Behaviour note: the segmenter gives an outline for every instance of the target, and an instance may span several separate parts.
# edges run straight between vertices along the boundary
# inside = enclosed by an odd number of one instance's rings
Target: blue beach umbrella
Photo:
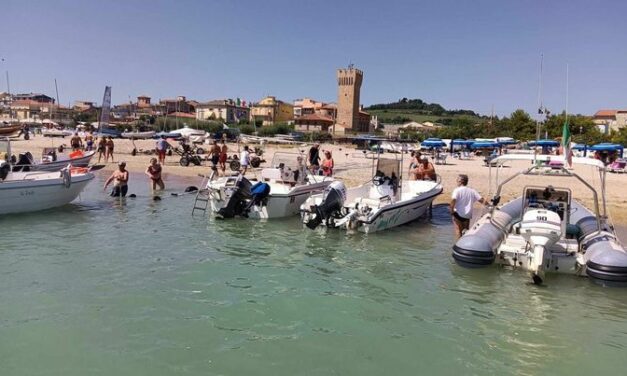
[[[442,148],[446,146],[446,143],[441,140],[442,139],[436,138],[429,138],[420,143],[421,147],[428,148]]]
[[[623,156],[624,147],[623,146],[619,144],[607,143],[599,143],[601,144],[597,144],[590,147],[589,150],[596,151],[615,151],[619,152],[620,157],[622,158]]]
[[[494,142],[490,141],[480,141],[478,142],[474,142],[469,146],[473,149],[492,149],[500,147],[499,143]]]

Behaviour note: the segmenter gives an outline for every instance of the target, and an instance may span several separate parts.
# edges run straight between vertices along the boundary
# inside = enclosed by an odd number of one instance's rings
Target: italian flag
[[[570,146],[571,142],[571,133],[569,127],[568,119],[566,118],[565,122],[563,126],[562,137],[561,144],[562,142],[562,151],[563,149],[565,163],[567,164],[567,167],[572,167],[572,155]]]

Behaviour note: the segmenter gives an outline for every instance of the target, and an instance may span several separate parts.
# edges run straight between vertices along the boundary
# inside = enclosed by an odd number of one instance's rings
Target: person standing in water
[[[477,191],[467,186],[468,182],[468,176],[464,174],[460,174],[457,179],[457,188],[454,189],[452,193],[452,199],[450,205],[451,212],[455,229],[455,234],[456,240],[460,238],[464,231],[468,230],[471,218],[472,218],[473,204],[478,201],[483,204],[487,205],[488,201],[483,198]]]
[[[111,182],[114,182],[112,190],[110,196],[115,197],[125,197],[127,193],[128,189],[129,172],[126,169],[126,162],[122,161],[118,163],[118,170],[115,170],[112,174],[106,181],[102,190],[106,190],[108,186]]]
[[[97,148],[97,152],[99,153],[98,158],[98,163],[100,163],[102,157],[104,156],[105,158],[105,163],[107,162],[106,155],[106,140],[104,136],[101,136],[98,141]]]
[[[225,142],[224,138],[223,138],[221,143],[220,150],[219,164],[222,171],[223,175],[225,175],[227,156],[228,158],[228,148]]]
[[[114,162],[113,151],[114,153],[114,144],[113,140],[111,136],[108,136],[108,137],[105,144],[106,148],[105,155],[105,162],[107,162],[110,156],[111,159],[111,162]]]
[[[150,178],[151,184],[151,188],[153,191],[158,188],[164,191],[165,187],[162,177],[162,168],[155,157],[150,159],[150,164],[145,172],[146,175]]]

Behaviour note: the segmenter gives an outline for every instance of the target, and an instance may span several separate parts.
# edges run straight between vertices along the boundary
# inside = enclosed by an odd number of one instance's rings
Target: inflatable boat
[[[593,281],[606,285],[627,285],[627,254],[608,220],[605,197],[605,167],[601,161],[587,158],[573,158],[573,165],[589,166],[597,170],[601,186],[600,193],[587,181],[570,169],[564,168],[564,159],[560,156],[506,155],[495,158],[497,170],[505,162],[529,160],[532,166],[506,179],[499,185],[497,172],[497,188],[490,211],[484,215],[454,244],[452,256],[460,266],[476,268],[496,264],[529,272],[533,283],[542,284],[550,273],[564,273],[590,277]],[[526,185],[520,196],[500,206],[499,202],[503,190],[514,178],[528,176],[561,177],[560,185]],[[570,185],[577,182],[586,187],[593,201],[592,210],[573,197]],[[551,179],[542,180],[548,183]]]

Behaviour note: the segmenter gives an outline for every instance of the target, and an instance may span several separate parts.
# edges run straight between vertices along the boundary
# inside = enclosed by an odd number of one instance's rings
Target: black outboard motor
[[[13,171],[18,171],[28,172],[32,169],[28,166],[34,165],[34,161],[31,153],[29,152],[25,152],[27,153],[20,153],[18,157],[18,159],[13,169]]]
[[[249,180],[244,177],[238,177],[232,185],[227,184],[224,189],[229,192],[226,197],[227,203],[225,206],[218,210],[216,214],[216,218],[224,219],[227,218],[232,218],[237,215],[245,216],[247,211],[248,201],[252,199],[251,190],[251,184]]]
[[[335,181],[328,186],[324,191],[322,201],[320,205],[311,206],[311,212],[315,214],[314,216],[310,217],[306,224],[307,228],[314,229],[320,225],[325,220],[327,221],[340,213],[341,210],[346,199],[346,187],[341,181]]]

